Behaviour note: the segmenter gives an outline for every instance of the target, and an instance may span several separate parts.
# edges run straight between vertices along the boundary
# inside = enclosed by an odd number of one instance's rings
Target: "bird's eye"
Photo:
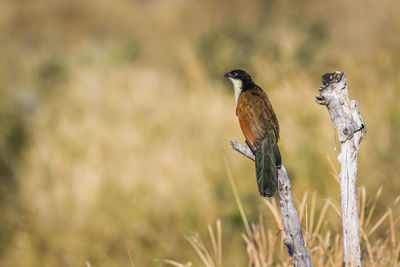
[[[233,75],[235,77],[239,74],[236,72],[234,72]]]

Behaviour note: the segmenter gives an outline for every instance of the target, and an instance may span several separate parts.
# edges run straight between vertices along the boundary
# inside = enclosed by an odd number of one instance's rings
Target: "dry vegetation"
[[[382,188],[378,189],[376,195],[367,199],[365,187],[361,187],[358,193],[359,203],[360,236],[363,243],[362,258],[364,266],[400,266],[399,258],[400,254],[399,223],[395,220],[400,214],[393,212],[399,209],[400,196],[391,203],[384,214],[378,217],[375,223],[371,225],[371,219],[376,216],[376,207],[382,192]],[[301,201],[297,201],[298,210],[306,245],[311,255],[314,266],[342,266],[343,256],[343,243],[341,229],[336,229],[329,224],[329,211],[335,214],[341,219],[340,204],[328,199],[318,201],[321,207],[317,207],[317,200],[315,191],[310,198],[306,191]],[[237,204],[241,214],[245,232],[241,235],[245,243],[249,262],[248,266],[258,267],[277,266],[293,266],[292,260],[287,249],[284,244],[285,234],[282,230],[277,231],[265,230],[262,214],[259,215],[258,225],[254,223],[250,225],[242,207],[231,173],[228,169],[228,173]],[[215,235],[212,226],[208,225],[210,244],[211,250],[197,234],[187,238],[206,267],[216,267],[223,266],[221,228],[221,222],[217,220]],[[280,208],[274,199],[263,199],[272,215],[278,229],[284,229],[280,217]],[[169,260],[164,260],[165,263],[180,267],[191,266],[191,262],[184,264]],[[384,232],[385,236],[377,239],[373,234],[378,230]],[[321,209],[318,218],[316,214],[316,208]],[[339,181],[338,175],[334,175],[335,180]]]
[[[341,250],[339,204],[339,186],[330,176],[335,176],[336,154],[333,130],[327,112],[313,101],[323,72],[338,70],[347,72],[351,98],[358,99],[369,132],[361,147],[359,169],[360,192],[363,259],[372,266],[394,266],[399,264],[399,209],[395,202],[399,193],[400,153],[400,74],[400,31],[399,2],[394,0],[321,2],[308,0],[297,3],[290,1],[158,1],[100,0],[96,1],[60,0],[20,1],[2,0],[0,4],[0,214],[0,266],[82,266],[86,263],[92,266],[142,266],[167,265],[164,259],[209,266],[247,266],[249,256],[259,267],[270,263],[287,265],[291,262],[283,245],[275,200],[264,203],[257,195],[253,163],[230,149],[229,140],[243,140],[235,115],[231,85],[221,77],[224,72],[237,67],[246,68],[268,93],[278,116],[281,128],[280,148],[291,179],[307,241],[315,266],[340,266]],[[236,179],[238,193],[248,219],[244,220],[236,206],[224,164],[225,157]],[[200,237],[188,237],[199,228],[202,238],[210,231],[212,237],[206,251]],[[198,258],[190,243],[206,258]],[[218,220],[217,228],[206,228]]]

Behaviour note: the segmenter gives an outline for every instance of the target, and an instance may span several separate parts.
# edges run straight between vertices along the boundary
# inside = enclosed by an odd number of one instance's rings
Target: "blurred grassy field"
[[[129,250],[136,266],[159,266],[157,259],[167,258],[185,262],[201,263],[185,237],[196,231],[207,233],[206,225],[220,218],[223,225],[224,260],[227,266],[245,266],[248,262],[244,243],[240,235],[243,229],[224,165],[225,158],[231,167],[244,206],[250,221],[257,221],[260,212],[268,228],[277,232],[271,213],[257,194],[253,163],[230,149],[229,140],[244,141],[234,111],[234,97],[230,82],[222,78],[225,72],[235,68],[247,69],[258,84],[266,90],[272,102],[281,126],[281,152],[293,186],[293,193],[300,201],[306,192],[317,192],[317,200],[331,198],[339,204],[339,187],[331,175],[334,170],[329,161],[337,168],[334,132],[326,109],[316,104],[314,98],[323,73],[337,70],[346,71],[351,98],[357,99],[367,125],[368,135],[361,145],[359,164],[359,182],[373,196],[381,185],[384,189],[376,208],[376,222],[400,192],[400,148],[400,31],[399,2],[394,0],[336,1],[214,1],[152,0],[148,1],[102,0],[94,1],[62,0],[22,1],[1,0],[0,5],[0,208],[0,266],[83,266],[87,260],[92,266],[130,266]],[[333,215],[323,223],[322,228],[340,232],[340,219]],[[369,237],[376,240],[388,236],[388,227],[381,227]],[[320,212],[323,203],[318,203],[316,213]]]

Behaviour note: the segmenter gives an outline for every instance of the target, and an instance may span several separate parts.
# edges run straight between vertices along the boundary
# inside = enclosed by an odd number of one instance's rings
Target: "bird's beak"
[[[224,74],[224,77],[231,77],[231,73],[229,72],[228,72]]]

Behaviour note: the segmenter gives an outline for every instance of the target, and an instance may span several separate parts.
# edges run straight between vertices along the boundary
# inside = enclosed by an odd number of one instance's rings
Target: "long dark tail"
[[[276,140],[275,136],[271,133],[262,141],[261,147],[256,150],[255,153],[256,173],[258,188],[261,196],[266,197],[272,197],[277,188],[278,180],[278,169],[281,165],[281,157],[279,149]]]

